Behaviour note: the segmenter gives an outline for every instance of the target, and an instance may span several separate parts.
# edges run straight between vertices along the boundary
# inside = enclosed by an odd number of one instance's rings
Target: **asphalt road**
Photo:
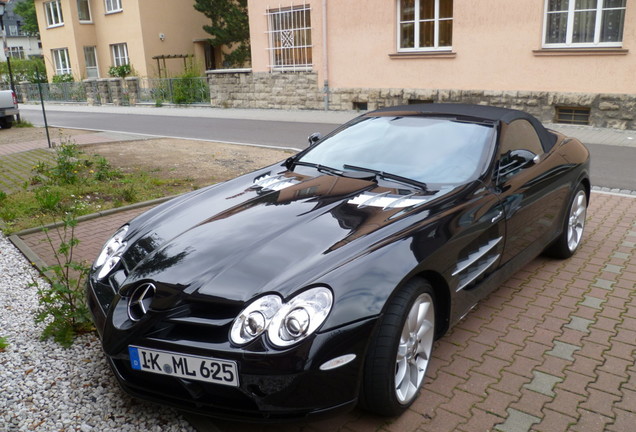
[[[636,148],[632,147],[618,146],[599,144],[586,144],[591,153],[591,181],[594,186],[605,187],[624,190],[636,191]]]
[[[307,136],[314,132],[328,133],[337,127],[340,123],[307,122],[276,120],[263,120],[186,116],[123,114],[99,112],[65,111],[47,111],[48,124],[52,126],[133,133],[166,137],[200,139],[236,143],[241,143],[300,149],[307,147]],[[636,148],[603,144],[586,143],[592,155],[591,179],[594,186],[631,191],[636,191]],[[44,125],[43,116],[39,108],[22,109],[22,117],[36,125]]]
[[[151,115],[53,111],[47,111],[46,115],[49,126],[132,133],[168,137],[198,139],[236,143],[253,144],[287,148],[304,148],[307,144],[307,137],[314,132],[325,134],[336,128],[339,124],[312,123],[238,119]],[[21,110],[22,117],[35,125],[41,126],[45,124],[40,110]]]

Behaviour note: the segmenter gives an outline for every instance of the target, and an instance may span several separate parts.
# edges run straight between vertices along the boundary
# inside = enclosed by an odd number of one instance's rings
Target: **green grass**
[[[66,214],[71,213],[77,217],[131,204],[185,192],[193,189],[191,179],[163,179],[143,170],[137,170],[127,173],[112,167],[106,159],[97,155],[89,156],[81,152],[73,145],[64,145],[57,149],[54,159],[31,164],[31,177],[23,181],[23,186],[18,189],[13,188],[0,196],[0,217],[4,222],[4,233],[9,234],[26,229],[45,225],[62,218]]]
[[[19,122],[17,121],[13,123],[13,127],[20,128],[30,128],[34,127],[32,123],[26,120],[22,119]]]

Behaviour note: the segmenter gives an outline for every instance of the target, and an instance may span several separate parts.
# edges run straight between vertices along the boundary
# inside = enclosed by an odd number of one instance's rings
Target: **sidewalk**
[[[83,145],[113,142],[140,140],[155,138],[142,135],[112,132],[89,132],[91,133],[73,135],[69,140],[78,145]],[[28,141],[9,144],[4,144],[0,146],[0,157],[32,150],[49,148],[48,142],[45,138],[40,140]],[[51,146],[54,147],[62,143],[60,137],[51,137]]]

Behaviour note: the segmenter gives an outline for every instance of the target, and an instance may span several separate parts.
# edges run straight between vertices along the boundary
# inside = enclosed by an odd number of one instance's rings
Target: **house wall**
[[[91,9],[92,23],[84,24],[78,21],[77,0],[61,0],[64,19],[64,26],[47,29],[43,3],[47,0],[35,0],[43,49],[48,76],[52,77],[55,73],[55,67],[51,57],[51,49],[68,48],[74,77],[77,81],[86,78],[83,46],[97,46],[99,74],[103,78],[108,77],[108,69],[113,65],[110,44],[126,43],[131,66],[137,75],[143,77],[158,77],[157,61],[151,58],[156,55],[185,54],[195,54],[195,41],[208,38],[202,27],[208,21],[205,16],[193,8],[193,4],[168,0],[123,0],[123,12],[106,14],[104,0],[91,0],[90,5]],[[183,72],[183,60],[179,59],[165,60],[170,74],[175,75]],[[164,41],[159,38],[159,33],[165,33]]]
[[[397,2],[389,0],[306,0],[311,7],[314,70],[319,74],[319,82],[324,81],[322,50],[322,32],[323,4],[327,5],[328,80],[331,86],[338,88],[437,88],[501,90],[580,92],[615,93],[636,93],[636,56],[636,24],[636,0],[627,0],[623,50],[610,53],[570,52],[565,53],[542,49],[545,0],[529,0],[513,3],[508,0],[455,1],[453,13],[453,49],[449,55],[424,54],[417,56],[397,55]],[[266,10],[273,4],[267,0],[249,0],[252,53],[252,67],[255,72],[267,72],[269,68]],[[298,5],[303,1],[281,2],[281,6]]]
[[[77,65],[79,60],[77,56],[77,51],[75,45],[75,33],[74,24],[78,20],[72,19],[73,15],[71,7],[70,0],[62,0],[61,4],[64,18],[64,25],[59,27],[51,28],[47,28],[47,23],[44,8],[44,0],[36,0],[35,3],[36,14],[41,36],[42,48],[47,75],[51,78],[55,73],[55,66],[52,59],[51,50],[54,49],[68,48],[71,64]],[[73,16],[77,17],[77,10]],[[74,66],[73,73],[77,73]],[[46,33],[46,38],[43,34]]]
[[[158,55],[193,55],[198,54],[194,65],[200,72],[204,72],[204,54],[202,49],[195,50],[195,40],[206,40],[210,35],[204,31],[202,27],[210,24],[210,20],[201,13],[195,10],[193,6],[194,2],[167,0],[140,0],[139,5],[140,16],[144,18],[136,21],[141,24],[141,33],[146,53],[146,63],[147,76],[158,76],[157,62],[151,58]],[[174,76],[183,73],[183,59],[166,59],[166,66],[168,70],[168,76]],[[164,41],[159,38],[160,32],[165,36]]]
[[[18,33],[12,31],[12,27],[16,30],[24,30],[17,24],[25,19],[15,13],[15,7],[24,0],[14,0],[5,4],[5,13],[3,17],[3,22],[6,32],[6,37],[7,47],[12,48],[17,48],[22,47],[25,59],[41,55],[41,50],[38,44],[40,38],[33,36],[28,36],[23,33]],[[5,62],[7,58],[4,51],[0,49],[0,61]]]
[[[38,44],[39,40],[35,37],[23,36],[7,36],[7,47],[23,47],[25,59],[35,56],[41,55],[41,50]],[[3,50],[0,50],[0,62],[6,62],[6,56]]]
[[[328,109],[357,109],[365,106],[369,109],[416,101],[484,103],[521,109],[532,112],[544,121],[554,121],[556,105],[590,107],[590,123],[597,126],[636,129],[636,56],[636,0],[627,0],[622,48],[614,49],[558,50],[542,48],[545,0],[512,1],[506,0],[454,1],[452,50],[448,52],[404,54],[397,51],[397,0],[292,0],[273,5],[267,0],[248,0],[252,53],[252,74],[210,74],[211,89],[227,97],[212,100],[214,105],[241,107],[292,107],[301,94],[297,108],[315,107],[320,94],[327,99]],[[311,6],[313,66],[309,73],[270,71],[266,10],[271,7],[282,8],[304,4]],[[323,18],[327,19],[326,50],[323,44]],[[271,90],[251,93],[251,88]],[[280,82],[285,82],[286,88],[281,90]],[[289,75],[283,81],[280,75]]]
[[[334,87],[438,88],[500,90],[617,93],[636,93],[636,59],[633,52],[621,53],[614,55],[547,55],[555,52],[541,49],[543,33],[544,0],[535,0],[512,3],[508,0],[455,1],[453,16],[453,56],[442,58],[431,56],[419,58],[388,56],[397,52],[397,9],[395,1],[366,0],[343,2],[330,1],[328,10],[330,79]],[[636,1],[627,0],[623,49],[636,50]]]

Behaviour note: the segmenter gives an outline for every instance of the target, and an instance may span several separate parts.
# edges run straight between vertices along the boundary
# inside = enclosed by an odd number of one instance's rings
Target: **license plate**
[[[236,362],[205,357],[186,355],[172,352],[162,351],[144,348],[136,346],[129,346],[129,354],[132,368],[136,370],[200,381],[237,387],[239,385],[238,380],[237,367]]]

